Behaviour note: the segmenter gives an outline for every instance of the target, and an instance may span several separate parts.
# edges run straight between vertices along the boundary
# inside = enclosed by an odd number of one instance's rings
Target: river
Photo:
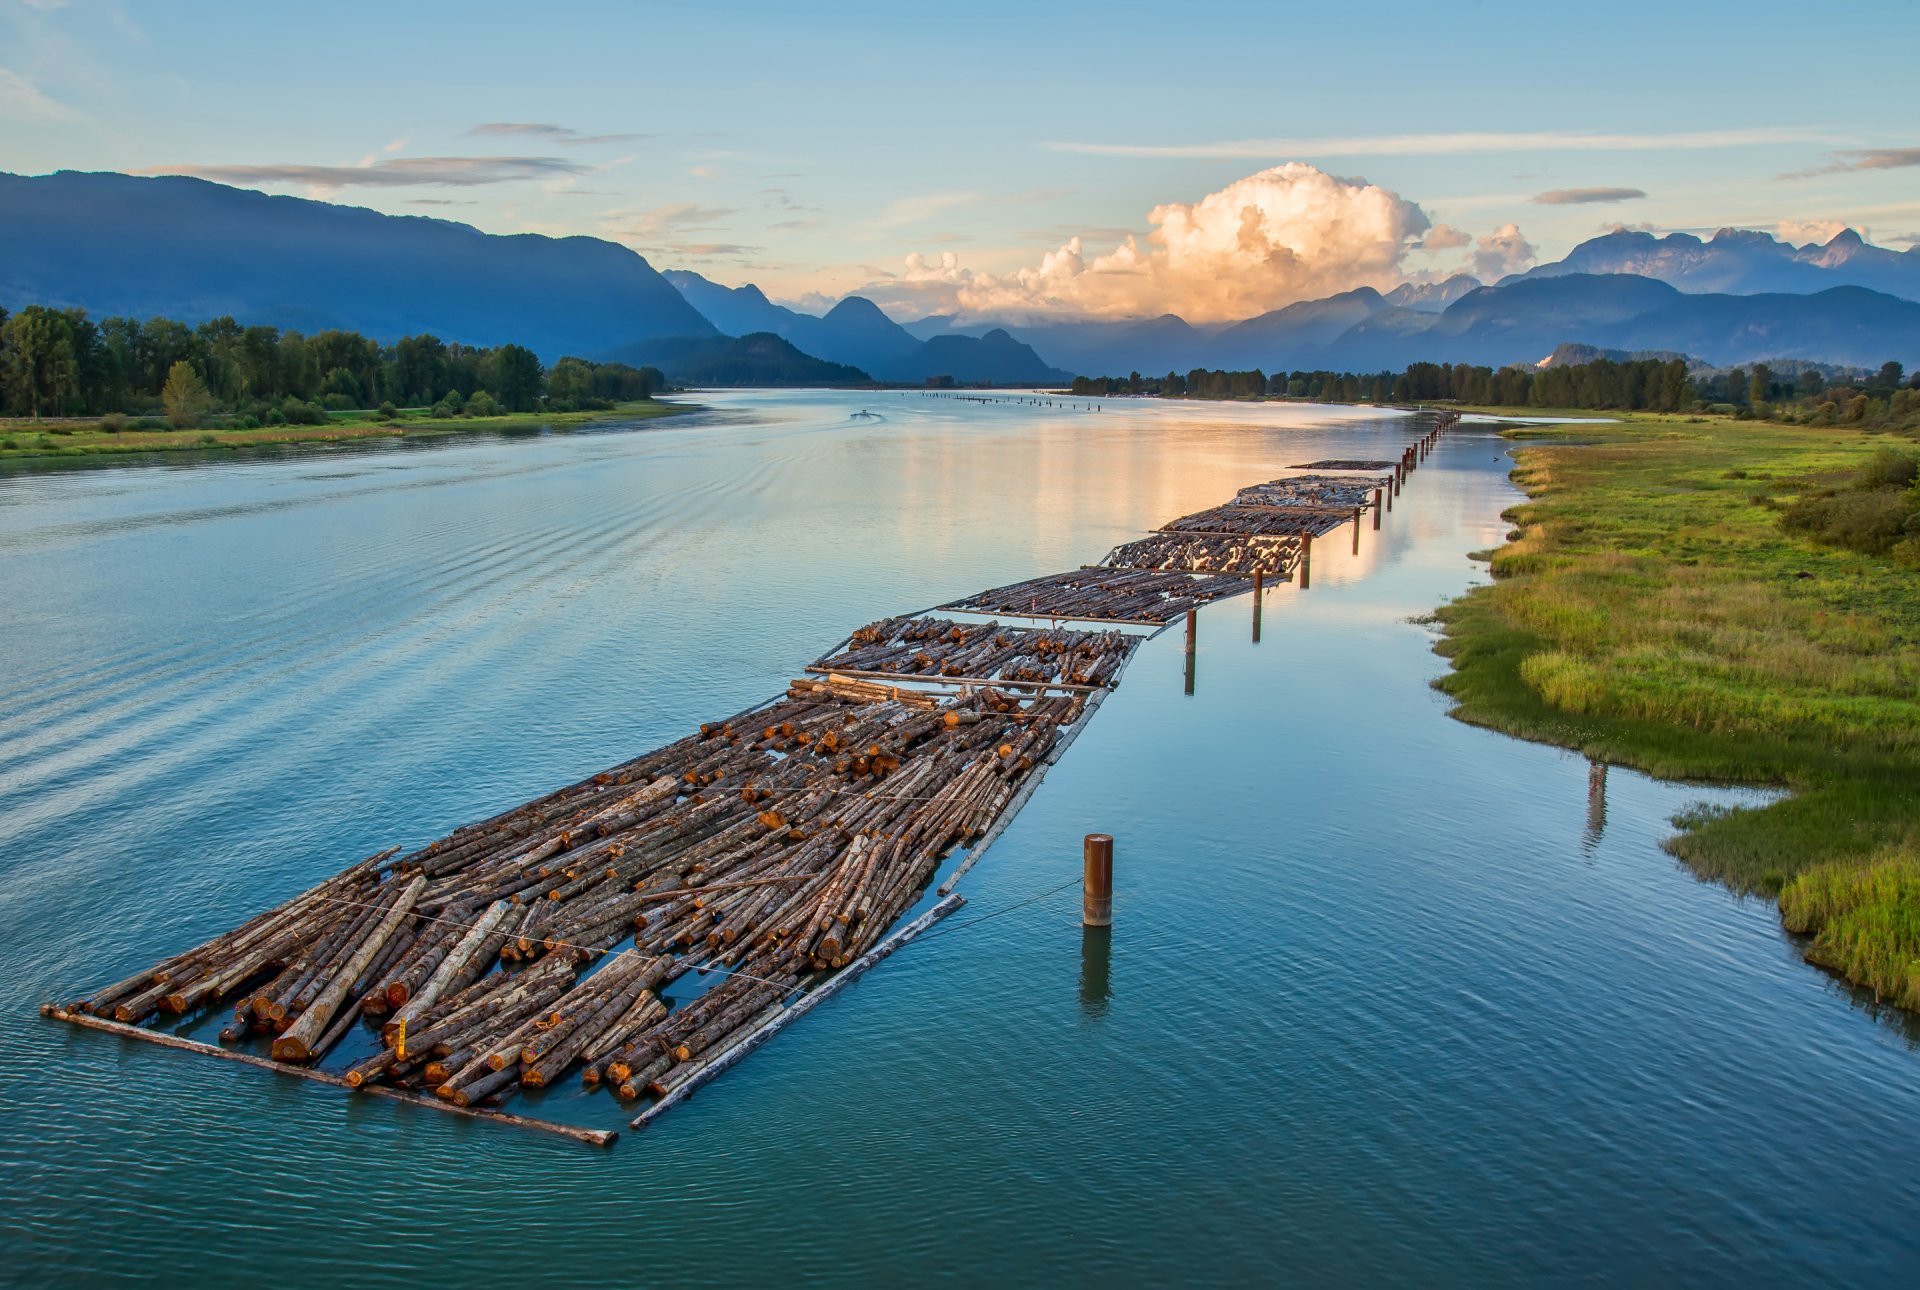
[[[1449,720],[1425,613],[1480,579],[1514,500],[1507,445],[1480,428],[1448,436],[1355,557],[1345,529],[1316,544],[1312,588],[1270,592],[1258,645],[1244,596],[1201,611],[1196,693],[1184,694],[1180,632],[1154,639],[1018,820],[962,885],[970,905],[646,1132],[603,1153],[45,1022],[33,1006],[127,974],[387,845],[414,844],[759,701],[861,622],[1087,561],[1141,530],[1320,456],[1398,456],[1405,423],[1365,409],[1140,402],[975,403],[916,394],[752,393],[707,396],[712,412],[623,430],[455,439],[0,475],[0,1282],[717,1283],[1432,1281],[1906,1282],[1920,1267],[1920,1059],[1907,1032],[1801,961],[1770,906],[1697,881],[1658,848],[1680,808],[1752,794],[1660,783],[1616,768],[1594,804],[1584,760]],[[1110,946],[1083,940],[1073,879],[1086,831],[1116,835],[1116,913]],[[567,1087],[526,1105],[600,1128],[624,1123],[616,1102]]]

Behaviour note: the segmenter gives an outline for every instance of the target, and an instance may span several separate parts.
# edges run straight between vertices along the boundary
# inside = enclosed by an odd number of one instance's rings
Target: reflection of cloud
[[[1192,144],[1159,145],[1054,143],[1044,145],[1054,150],[1094,155],[1138,157],[1189,157],[1231,159],[1300,156],[1424,155],[1494,152],[1586,150],[1591,151],[1692,150],[1745,146],[1839,142],[1829,133],[1797,128],[1761,128],[1660,134],[1561,132],[1466,132],[1360,137],[1304,138],[1272,138]]]
[[[8,118],[47,121],[71,121],[79,119],[78,113],[44,93],[38,86],[24,76],[5,68],[0,68],[0,119]]]
[[[1526,241],[1515,224],[1509,222],[1494,233],[1478,240],[1473,258],[1475,276],[1487,282],[1497,281],[1501,277],[1523,271],[1535,261],[1536,249]]]
[[[1386,286],[1398,281],[1402,260],[1415,239],[1429,230],[1429,221],[1419,207],[1387,189],[1295,162],[1243,178],[1192,203],[1165,203],[1148,213],[1153,228],[1144,241],[1129,235],[1107,254],[1089,254],[1081,237],[1071,237],[1032,267],[999,276],[964,268],[951,250],[933,260],[917,252],[871,291],[911,307],[937,312],[958,310],[1016,316],[1069,315],[1125,318],[1172,311],[1195,320],[1238,318],[1364,284]]]
[[[472,186],[529,180],[585,172],[590,168],[553,157],[416,157],[377,161],[358,166],[333,166],[294,164],[244,165],[168,165],[142,168],[129,172],[138,175],[184,174],[228,184],[309,185],[317,188],[436,186]]]
[[[570,128],[548,123],[485,123],[468,130],[468,135],[487,136],[536,137],[553,143],[570,146],[587,146],[652,138],[651,134],[619,133],[588,135]]]
[[[1623,187],[1589,187],[1551,190],[1537,194],[1528,200],[1536,204],[1551,205],[1595,204],[1620,202],[1645,198],[1648,193],[1637,188]]]
[[[1826,165],[1780,175],[1779,179],[1794,179],[1834,173],[1920,167],[1920,146],[1878,149],[1844,150],[1833,154],[1834,160]]]

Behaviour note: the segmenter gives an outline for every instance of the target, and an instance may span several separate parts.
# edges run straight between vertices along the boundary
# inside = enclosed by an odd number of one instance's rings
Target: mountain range
[[[715,329],[636,252],[592,237],[499,236],[444,219],[384,215],[370,210],[228,187],[194,178],[60,172],[35,178],[0,173],[0,305],[15,309],[27,303],[85,307],[93,316],[164,316],[195,324],[228,314],[244,324],[267,324],[307,331],[348,328],[384,341],[424,332],[472,345],[520,342],[549,360],[651,338],[717,335]]]
[[[780,336],[804,352],[829,361],[858,367],[885,382],[921,384],[929,377],[952,376],[957,382],[1014,385],[1059,384],[1074,374],[1048,365],[1028,346],[1014,340],[1002,329],[987,328],[977,335],[947,334],[924,338],[909,332],[866,298],[855,295],[840,300],[824,315],[816,316],[775,304],[755,285],[727,288],[690,271],[670,270],[663,275],[693,307],[725,334],[739,336],[762,332]]]
[[[550,361],[567,353],[653,364],[685,384],[912,383],[947,375],[964,384],[1058,384],[1075,375],[1219,368],[1384,370],[1419,361],[1538,364],[1562,344],[1626,351],[1676,351],[1713,366],[1793,359],[1873,367],[1891,358],[1920,367],[1920,249],[1895,253],[1845,230],[1824,244],[1795,246],[1762,233],[1724,230],[1710,238],[1617,231],[1580,243],[1566,258],[1484,286],[1466,275],[1379,291],[1367,286],[1229,323],[1196,325],[1174,314],[1132,320],[964,321],[945,314],[899,323],[865,297],[850,295],[819,316],[775,303],[755,286],[726,287],[690,271],[658,272],[633,250],[598,238],[487,234],[463,224],[236,189],[196,179],[64,172],[38,177],[0,175],[0,307],[35,303],[196,323],[220,316],[311,331],[346,327],[385,341],[424,331],[467,344],[525,343]]]

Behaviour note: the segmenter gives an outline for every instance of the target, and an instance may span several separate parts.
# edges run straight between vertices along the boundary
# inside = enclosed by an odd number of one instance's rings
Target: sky
[[[1274,3],[849,3],[229,4],[213,0],[0,0],[0,170],[30,175],[61,169],[193,174],[241,186],[466,223],[493,233],[587,234],[628,244],[660,269],[684,268],[815,310],[857,291],[902,319],[955,311],[974,317],[1240,317],[1352,287],[1517,271],[1613,226],[1710,234],[1719,227],[1763,228],[1801,244],[1849,226],[1896,250],[1920,241],[1920,77],[1910,74],[1920,1],[1745,3]]]

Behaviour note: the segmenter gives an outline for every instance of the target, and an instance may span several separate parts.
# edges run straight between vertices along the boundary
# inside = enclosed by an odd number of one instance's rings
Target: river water
[[[1246,597],[1201,612],[1196,693],[1184,694],[1180,632],[1156,638],[1011,829],[963,883],[969,906],[661,1122],[604,1153],[48,1023],[32,1007],[137,969],[388,845],[417,843],[772,695],[801,665],[866,620],[1097,558],[1115,542],[1317,456],[1397,456],[1407,423],[1370,410],[1117,402],[1103,411],[901,395],[713,395],[709,414],[622,431],[465,439],[0,477],[0,1282],[583,1284],[906,1281],[1483,1282],[1635,1280],[1908,1282],[1920,1266],[1920,1060],[1906,1032],[1800,961],[1769,907],[1695,881],[1657,847],[1678,808],[1752,795],[1659,783],[1615,769],[1596,804],[1584,760],[1454,723],[1429,682],[1444,670],[1418,617],[1485,575],[1467,553],[1497,544],[1514,491],[1505,444],[1476,428],[1446,439],[1356,558],[1346,529],[1316,544],[1313,589],[1270,592],[1257,646]],[[1077,925],[1081,834],[1116,835],[1116,926],[1103,944]],[[607,1128],[625,1120],[613,1100],[565,1088],[523,1106]]]

